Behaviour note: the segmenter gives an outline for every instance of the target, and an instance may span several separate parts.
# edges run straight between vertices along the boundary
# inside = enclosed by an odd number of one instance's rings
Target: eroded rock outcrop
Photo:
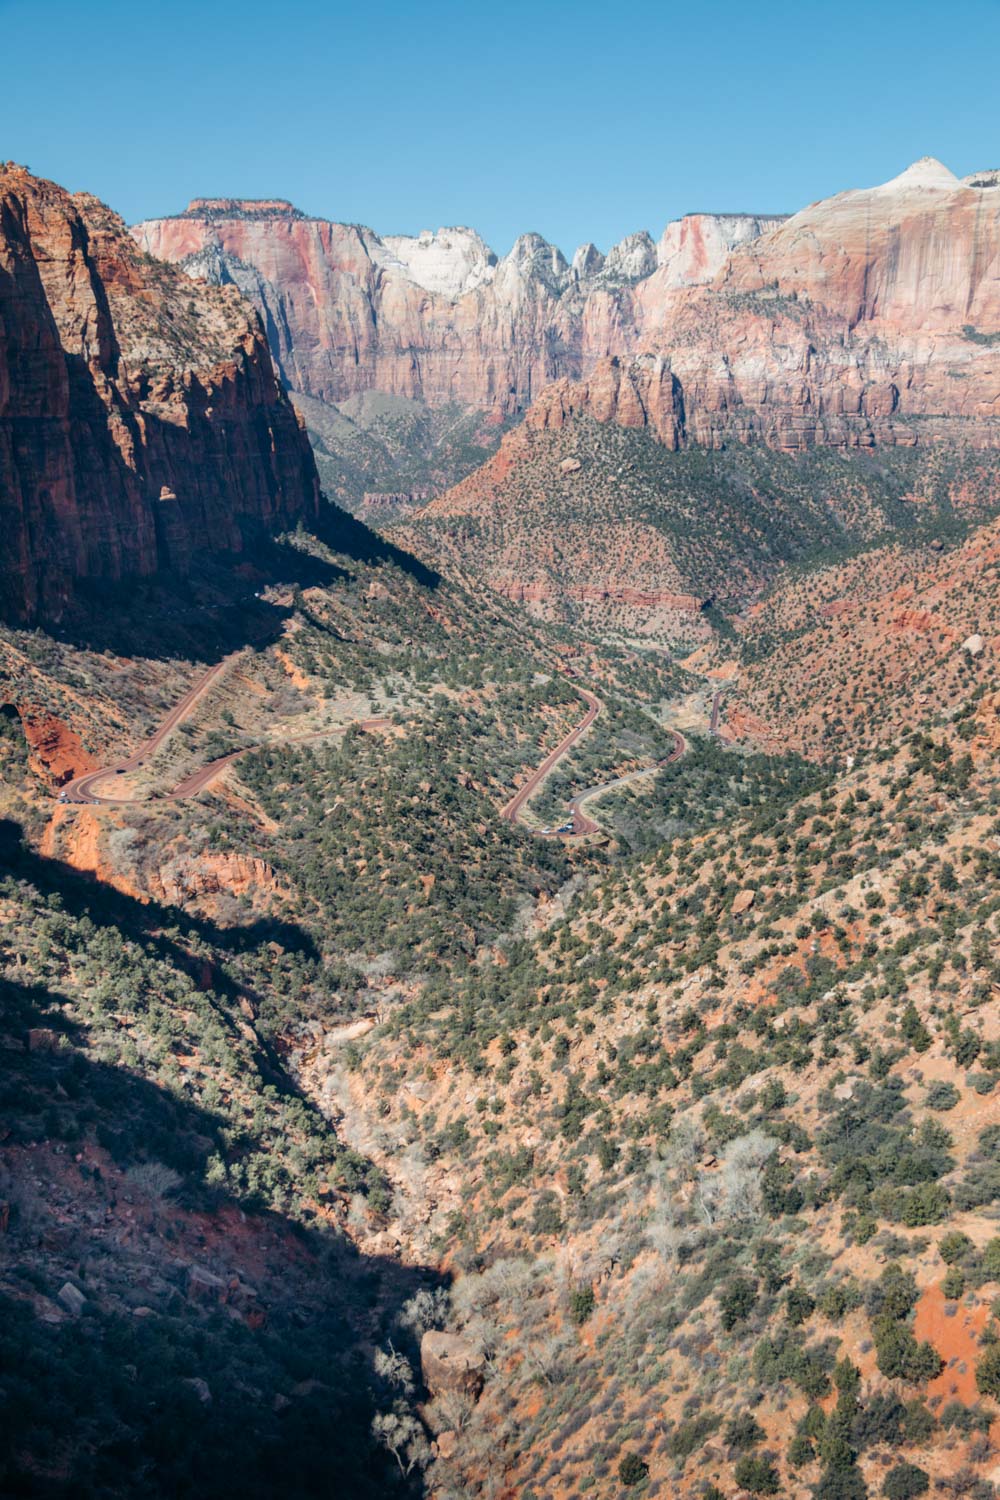
[[[582,375],[602,356],[635,349],[641,336],[637,288],[654,273],[660,288],[688,286],[714,277],[734,245],[751,240],[773,221],[750,215],[694,215],[668,227],[658,245],[645,232],[631,235],[603,255],[592,245],[581,246],[570,262],[538,234],[522,234],[507,255],[499,259],[473,230],[462,228],[383,238],[366,228],[306,217],[289,205],[197,199],[180,216],[146,221],[132,230],[141,247],[212,281],[235,284],[260,307],[280,370],[293,390],[332,403],[372,390],[442,405],[451,402],[505,416],[522,410],[551,380]]]
[[[483,1386],[485,1363],[483,1354],[471,1339],[458,1334],[435,1330],[429,1330],[423,1334],[420,1349],[422,1379],[430,1392],[435,1396],[448,1392],[458,1392],[477,1397]]]
[[[880,187],[842,193],[787,218],[696,213],[668,226],[658,244],[646,233],[631,235],[603,256],[592,244],[580,247],[571,263],[538,235],[525,235],[499,260],[470,229],[382,239],[370,230],[305,217],[289,207],[197,200],[178,218],[148,221],[133,231],[142,246],[213,280],[234,282],[260,305],[282,371],[292,388],[331,403],[368,389],[509,415],[540,399],[535,423],[552,426],[584,410],[601,420],[648,426],[669,447],[761,441],[788,452],[815,446],[913,445],[946,437],[982,447],[995,444],[1000,413],[1000,183],[994,171],[960,180],[939,163],[927,158]]]
[[[187,566],[195,551],[239,551],[247,527],[274,525],[315,511],[320,498],[314,461],[294,410],[277,382],[264,333],[255,314],[234,291],[200,285],[141,254],[120,219],[90,194],[74,195],[9,163],[0,170],[0,609],[13,620],[59,615],[78,579],[114,580]]]
[[[665,357],[682,396],[686,441],[713,447],[730,440],[762,440],[787,451],[822,444],[838,446],[909,445],[946,438],[986,447],[999,441],[1000,395],[996,377],[1000,339],[1000,191],[991,173],[962,182],[937,161],[926,158],[883,186],[844,193],[810,206],[732,254],[710,285],[664,292],[653,275],[641,288],[643,343]],[[649,371],[635,372],[640,389],[650,385]]]

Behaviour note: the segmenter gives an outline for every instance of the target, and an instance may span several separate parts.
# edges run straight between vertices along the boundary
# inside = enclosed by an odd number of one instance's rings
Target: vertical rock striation
[[[195,551],[240,551],[248,531],[314,513],[319,503],[318,479],[305,433],[277,381],[259,319],[234,291],[203,286],[140,253],[120,218],[88,194],[73,195],[10,164],[0,169],[0,613],[16,621],[56,616],[65,608],[76,580],[116,580],[187,566]]]
[[[658,244],[646,233],[631,235],[603,256],[593,245],[580,246],[571,263],[539,236],[524,234],[501,260],[469,229],[381,239],[370,230],[307,218],[287,204],[197,200],[178,218],[149,221],[133,230],[140,244],[195,273],[238,284],[262,309],[274,351],[291,388],[330,403],[371,389],[510,416],[541,400],[540,426],[587,406],[633,425],[641,418],[670,446],[761,441],[788,452],[815,446],[908,445],[945,438],[982,447],[996,443],[1000,403],[1000,175],[990,170],[960,180],[938,162],[925,158],[888,183],[814,203],[791,217],[695,213],[668,226]]]
[[[591,245],[581,246],[569,264],[558,249],[536,234],[521,235],[507,255],[499,259],[473,230],[461,228],[382,238],[369,229],[307,217],[287,203],[195,199],[182,215],[139,223],[132,231],[141,247],[213,282],[235,284],[259,306],[280,371],[293,391],[333,404],[370,390],[425,401],[433,407],[453,403],[507,417],[522,411],[551,380],[584,375],[598,358],[635,349],[640,338],[638,288],[651,276],[662,289],[692,285],[715,276],[733,246],[753,239],[776,220],[747,215],[695,215],[669,226],[658,246],[646,233],[631,235],[603,255]]]

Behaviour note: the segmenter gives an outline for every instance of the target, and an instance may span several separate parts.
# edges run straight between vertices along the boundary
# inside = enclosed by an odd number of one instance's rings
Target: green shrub
[[[927,1472],[912,1463],[902,1462],[892,1468],[886,1476],[882,1493],[889,1500],[909,1500],[927,1491],[930,1481]]]
[[[942,1364],[940,1356],[929,1342],[918,1343],[910,1329],[884,1315],[876,1319],[873,1330],[879,1371],[888,1378],[919,1382],[934,1378],[940,1371]]]
[[[814,1311],[816,1306],[815,1300],[803,1287],[797,1286],[790,1289],[786,1297],[786,1315],[790,1324],[798,1326],[807,1321]]]
[[[739,1323],[747,1319],[757,1300],[756,1286],[746,1279],[735,1279],[724,1288],[720,1296],[720,1316],[722,1327],[729,1332]]]
[[[595,1305],[595,1295],[592,1287],[588,1285],[574,1288],[570,1295],[570,1315],[575,1325],[580,1326],[590,1317]]]
[[[734,1475],[737,1485],[754,1495],[777,1495],[780,1491],[780,1479],[774,1464],[768,1457],[747,1455],[739,1459],[734,1468]]]
[[[942,1237],[938,1247],[939,1254],[946,1264],[951,1265],[961,1260],[974,1248],[972,1240],[962,1232],[957,1230],[949,1232]]]
[[[1000,1280],[1000,1237],[993,1237],[984,1247],[982,1255],[982,1268],[988,1280]]]
[[[792,1439],[787,1452],[787,1459],[789,1467],[796,1470],[808,1466],[815,1458],[815,1448],[809,1437],[804,1433],[797,1433]]]
[[[764,1439],[765,1432],[751,1412],[747,1411],[739,1414],[732,1419],[726,1429],[725,1440],[728,1447],[740,1451],[747,1450]]]
[[[963,1295],[965,1288],[965,1275],[958,1266],[951,1266],[947,1272],[942,1282],[942,1291],[945,1297],[950,1300],[956,1300]]]
[[[620,1482],[627,1487],[633,1487],[642,1483],[648,1473],[648,1466],[645,1462],[637,1453],[631,1451],[624,1454],[619,1461],[618,1470],[618,1477]]]
[[[903,1200],[900,1216],[902,1223],[910,1227],[920,1227],[941,1222],[947,1215],[951,1202],[949,1194],[938,1182],[926,1182],[917,1186]]]
[[[976,1368],[976,1381],[977,1387],[981,1394],[996,1399],[1000,1399],[1000,1344],[996,1344],[987,1348]]]

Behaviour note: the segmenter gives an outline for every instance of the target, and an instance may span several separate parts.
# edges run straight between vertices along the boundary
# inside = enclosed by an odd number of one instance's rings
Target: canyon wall
[[[248,528],[271,526],[317,511],[319,483],[305,433],[277,381],[260,320],[235,291],[201,285],[140,253],[120,218],[88,194],[72,194],[9,163],[0,172],[0,614],[15,621],[60,615],[77,580],[115,580],[186,566],[196,551],[240,551]]]
[[[383,239],[369,230],[305,217],[288,204],[199,199],[177,218],[147,221],[132,231],[143,247],[213,281],[233,281],[261,308],[276,358],[291,388],[332,403],[367,389],[423,399],[435,406],[453,401],[505,418],[540,400],[533,420],[545,425],[587,405],[632,424],[645,421],[671,446],[759,440],[788,451],[816,445],[912,444],[945,437],[987,447],[996,441],[1000,394],[1000,187],[993,171],[960,180],[939,163],[926,158],[879,188],[845,192],[784,219],[699,213],[670,224],[657,244],[647,233],[630,236],[605,255],[586,244],[569,261],[537,235],[523,235],[501,260],[468,228]]]
[[[570,264],[558,249],[534,233],[520,236],[509,254],[499,259],[473,230],[462,228],[383,238],[366,228],[307,217],[287,203],[196,199],[180,216],[146,221],[131,231],[142,248],[213,282],[237,285],[260,309],[280,372],[292,390],[331,404],[370,390],[425,401],[434,407],[453,402],[504,417],[520,412],[555,378],[582,376],[598,358],[636,347],[641,335],[638,287],[655,272],[659,287],[675,288],[703,282],[718,273],[730,251],[781,220],[748,215],[693,215],[668,227],[658,245],[646,233],[631,235],[603,256],[592,244],[579,247]]]
[[[960,180],[938,162],[926,158],[880,188],[847,192],[808,207],[731,255],[710,284],[683,289],[662,286],[654,273],[640,288],[641,349],[661,355],[670,380],[656,362],[640,361],[621,388],[631,412],[633,386],[644,400],[653,426],[670,432],[680,405],[683,440],[706,446],[757,439],[791,452],[818,444],[838,446],[907,445],[943,439],[988,448],[1000,441],[1000,195],[994,173]]]

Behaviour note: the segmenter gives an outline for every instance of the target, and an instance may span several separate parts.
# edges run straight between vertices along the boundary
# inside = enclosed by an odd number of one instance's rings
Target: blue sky
[[[193,195],[285,196],[309,213],[368,224],[385,233],[470,223],[502,254],[521,230],[537,230],[569,252],[587,238],[603,249],[624,234],[699,209],[781,211],[840,190],[885,180],[922,155],[936,155],[960,175],[1000,163],[1000,0],[804,3],[631,4],[511,0],[492,6],[436,0],[421,4],[233,0],[0,0],[0,40],[4,61],[0,108],[0,153],[71,187],[93,190],[130,219],[179,211]]]

